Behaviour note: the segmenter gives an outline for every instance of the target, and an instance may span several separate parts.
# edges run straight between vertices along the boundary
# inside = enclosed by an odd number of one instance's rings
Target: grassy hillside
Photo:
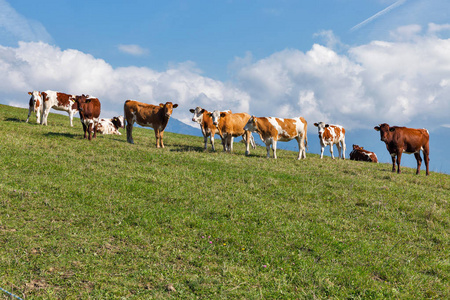
[[[390,173],[391,165],[334,160],[307,153],[307,160],[297,161],[295,152],[279,151],[277,160],[265,159],[265,148],[259,147],[247,158],[243,144],[236,145],[234,154],[202,152],[203,138],[165,133],[165,149],[156,149],[153,130],[135,128],[134,134],[135,145],[127,144],[125,136],[101,136],[90,142],[83,139],[79,119],[70,129],[67,115],[50,114],[47,127],[25,122],[28,110],[0,105],[0,287],[23,298],[44,299],[149,299],[183,298],[290,299],[340,298],[363,299],[390,298],[410,299],[427,298],[450,299],[450,176],[437,173],[414,175],[415,169],[404,168],[401,175]],[[0,296],[6,299],[8,295],[0,291]]]

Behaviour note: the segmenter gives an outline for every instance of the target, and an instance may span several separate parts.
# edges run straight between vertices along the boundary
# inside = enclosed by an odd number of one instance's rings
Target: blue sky
[[[41,1],[19,0],[0,0],[0,103],[25,107],[28,100],[27,91],[51,89],[73,94],[85,93],[97,96],[102,102],[102,117],[121,114],[125,99],[134,99],[149,103],[172,101],[180,104],[180,109],[175,110],[174,117],[192,125],[188,109],[199,105],[209,110],[230,109],[235,112],[244,111],[260,116],[294,117],[303,116],[311,123],[322,121],[341,124],[348,128],[370,128],[382,122],[413,127],[425,127],[431,130],[450,127],[449,113],[450,77],[450,0],[340,0],[306,1],[285,0],[273,1],[214,1],[157,1],[135,0],[119,1],[51,0]]]

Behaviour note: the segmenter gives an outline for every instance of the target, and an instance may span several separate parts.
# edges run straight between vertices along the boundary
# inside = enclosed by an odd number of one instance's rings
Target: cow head
[[[357,145],[353,144],[353,150],[362,150],[365,148],[358,146],[360,145]]]
[[[34,107],[34,110],[37,111],[41,105],[42,103],[42,94],[38,91],[34,91],[32,92],[28,92],[29,95],[31,95],[30,102],[29,101],[30,107]]]
[[[257,130],[257,118],[255,116],[251,116],[251,117],[248,121],[246,125],[244,126],[244,130],[254,132]]]
[[[220,111],[216,110],[211,113],[208,114],[212,119],[213,124],[217,127],[219,124],[220,118],[222,118],[226,116],[226,115],[231,113],[231,111],[230,110],[224,111]]]
[[[197,123],[200,124],[203,120],[203,114],[205,111],[206,110],[201,108],[201,107],[197,107],[194,109],[190,109],[189,111],[194,114],[192,118],[192,121]]]
[[[325,124],[324,122],[320,122],[318,123],[314,123],[314,126],[318,127],[318,132],[319,136],[322,136],[323,132],[324,132],[325,128],[329,127],[329,124]]]
[[[172,102],[166,102],[165,104],[161,103],[159,105],[163,110],[164,114],[167,118],[171,118],[170,117],[172,113],[174,108],[178,107],[178,104],[172,104]]]
[[[384,123],[374,127],[375,130],[380,132],[380,137],[381,141],[386,142],[388,142],[390,138],[390,133],[395,131],[395,127],[391,128],[387,123]]]
[[[117,129],[118,128],[123,128],[124,126],[124,117],[122,116],[118,116],[120,117],[113,117],[111,120],[111,121]]]

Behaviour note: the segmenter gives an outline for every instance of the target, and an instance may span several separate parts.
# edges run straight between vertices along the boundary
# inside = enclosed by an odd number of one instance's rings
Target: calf
[[[110,134],[121,135],[121,134],[118,129],[124,127],[124,119],[123,115],[118,117],[114,117],[110,119],[103,119],[105,118],[100,119],[97,128],[97,132],[99,133],[106,134]]]
[[[212,119],[214,125],[216,126],[223,141],[223,145],[224,151],[228,152],[232,152],[233,148],[233,138],[236,137],[242,136],[246,144],[246,150],[245,154],[250,155],[249,146],[251,144],[253,149],[257,148],[256,147],[253,136],[252,136],[250,131],[244,129],[245,126],[250,118],[250,115],[246,113],[236,113],[234,114],[229,111],[220,111],[216,110],[208,114]]]
[[[318,123],[314,123],[314,126],[318,127],[319,138],[321,146],[321,153],[320,157],[322,160],[323,156],[324,148],[329,145],[330,147],[330,152],[333,159],[334,159],[333,150],[333,145],[336,144],[339,154],[339,158],[345,159],[346,144],[345,143],[345,130],[342,126],[338,125],[334,125],[326,124],[323,121]]]
[[[41,93],[43,100],[43,116],[41,122],[42,125],[47,125],[47,119],[51,108],[56,109],[54,110],[64,111],[68,112],[70,121],[70,126],[73,127],[73,116],[78,112],[78,108],[75,99],[76,95],[70,95],[63,93],[48,90]]]
[[[29,101],[29,111],[28,116],[26,122],[28,122],[32,112],[36,113],[36,123],[40,123],[40,118],[42,110],[42,96],[40,92],[38,91],[34,91],[27,94],[31,95],[31,97]]]
[[[266,144],[267,154],[267,158],[270,158],[270,145],[272,145],[273,155],[274,159],[277,159],[276,151],[277,147],[277,141],[287,142],[295,138],[297,140],[299,147],[299,151],[297,159],[306,158],[305,144],[307,145],[307,121],[302,117],[291,119],[286,119],[270,117],[259,117],[252,116],[248,121],[244,128],[246,130],[253,132],[257,132],[260,136],[261,140]]]
[[[398,168],[397,172],[401,173],[400,167],[402,152],[409,154],[414,153],[417,163],[417,167],[416,174],[419,174],[422,160],[420,153],[422,150],[426,167],[426,175],[429,175],[429,132],[425,129],[416,129],[396,126],[390,127],[388,124],[384,123],[374,127],[375,130],[380,132],[381,141],[385,142],[387,150],[388,150],[392,158],[392,172],[395,172],[395,157],[397,157],[397,164]]]
[[[80,120],[82,124],[84,132],[84,138],[87,138],[88,133],[88,139],[91,140],[91,132],[94,131],[93,138],[96,138],[98,125],[99,117],[101,110],[101,106],[100,101],[96,98],[87,96],[83,95],[75,97],[75,101],[80,115]]]
[[[360,161],[364,161],[378,163],[378,161],[377,157],[375,153],[364,149],[364,148],[354,144],[352,152],[350,154],[350,160]]]
[[[194,108],[196,109],[190,109],[189,111],[194,114],[192,120],[194,122],[198,123],[200,126],[204,139],[204,150],[207,150],[207,140],[208,136],[210,137],[210,141],[211,145],[213,151],[215,151],[214,140],[214,135],[219,132],[218,131],[217,127],[214,125],[212,119],[210,115],[211,113],[208,111],[199,107]]]
[[[124,114],[126,122],[127,142],[134,144],[132,133],[133,125],[135,122],[141,126],[150,127],[154,129],[156,140],[156,148],[164,148],[163,139],[163,134],[174,108],[178,107],[178,104],[172,104],[172,102],[167,102],[164,104],[160,103],[158,106],[139,102],[132,100],[127,100],[124,105]]]

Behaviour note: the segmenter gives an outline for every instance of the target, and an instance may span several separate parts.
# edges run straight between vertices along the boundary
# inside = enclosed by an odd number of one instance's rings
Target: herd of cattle
[[[73,95],[52,91],[39,92],[39,91],[28,92],[31,97],[29,103],[28,123],[32,111],[36,114],[37,123],[47,126],[47,119],[51,108],[68,112],[71,126],[73,126],[73,115],[79,112],[85,138],[91,139],[96,137],[97,132],[105,134],[121,134],[118,129],[126,126],[127,142],[134,144],[132,133],[134,123],[154,129],[156,140],[156,147],[164,148],[163,139],[164,131],[173,111],[178,105],[171,102],[157,105],[153,105],[131,100],[124,101],[124,116],[115,117],[111,119],[100,119],[101,105],[99,99],[88,95]],[[286,142],[294,139],[298,141],[299,150],[297,159],[306,158],[307,136],[307,121],[302,117],[289,119],[270,117],[257,117],[244,113],[233,113],[229,111],[216,111],[210,112],[200,107],[188,110],[193,114],[192,121],[199,123],[204,139],[204,149],[207,150],[207,140],[209,136],[213,152],[215,151],[214,140],[215,133],[221,137],[223,150],[229,152],[233,151],[233,137],[242,137],[246,145],[246,156],[250,153],[250,144],[254,150],[256,146],[251,132],[256,132],[265,144],[268,158],[270,157],[270,148],[272,148],[274,158],[277,159],[276,150],[278,141]],[[419,174],[422,161],[419,151],[423,152],[426,168],[426,175],[429,175],[429,132],[425,129],[414,129],[389,125],[385,123],[373,128],[380,133],[381,141],[385,142],[387,148],[392,158],[392,171],[395,172],[397,162],[397,172],[401,173],[400,166],[402,153],[414,153],[417,163],[416,174]],[[320,158],[323,158],[323,153],[326,146],[330,146],[330,153],[334,160],[333,147],[336,144],[339,154],[339,158],[345,159],[346,146],[345,141],[345,129],[338,125],[330,125],[323,122],[313,123],[318,129],[321,151]],[[354,144],[349,159],[359,161],[378,162],[376,154]]]

